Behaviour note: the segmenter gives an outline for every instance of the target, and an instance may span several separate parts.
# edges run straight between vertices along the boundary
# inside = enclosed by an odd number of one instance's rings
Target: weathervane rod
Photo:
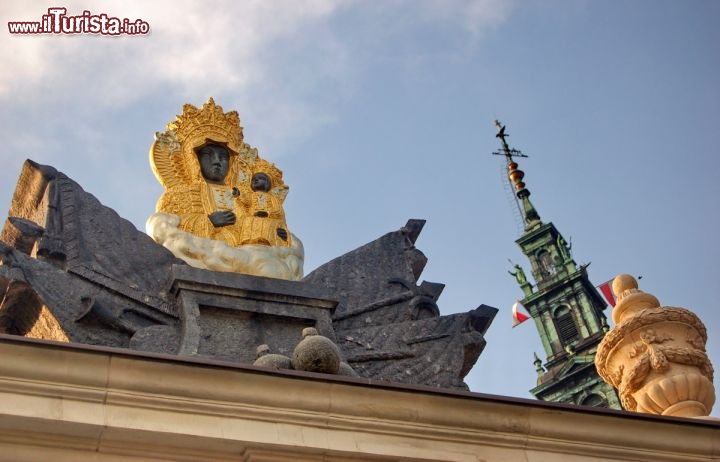
[[[510,135],[505,132],[506,128],[500,121],[496,119],[494,123],[498,130],[496,137],[500,139],[502,144],[502,148],[501,152],[493,152],[493,154],[498,155],[504,155],[509,163],[512,161],[512,157],[528,157],[520,152],[520,151],[515,149],[511,149],[508,144],[506,138]]]
[[[524,176],[524,172],[518,169],[518,164],[514,161],[513,157],[527,157],[518,150],[510,148],[506,138],[510,135],[506,132],[506,128],[499,120],[495,120],[495,125],[498,129],[496,137],[500,139],[502,144],[502,149],[498,152],[493,152],[492,154],[505,156],[507,162],[508,176],[509,181],[515,191],[515,201],[526,225],[526,230],[540,223],[540,218],[537,212],[529,200],[530,192],[525,186],[523,181]]]

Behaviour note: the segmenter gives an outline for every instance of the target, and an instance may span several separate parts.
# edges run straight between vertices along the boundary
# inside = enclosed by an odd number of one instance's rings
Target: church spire
[[[506,138],[510,135],[505,132],[506,127],[499,121],[495,119],[495,124],[498,129],[496,137],[500,139],[502,146],[500,151],[493,153],[497,155],[504,155],[507,161],[508,177],[516,192],[515,192],[523,218],[526,231],[534,228],[542,224],[540,217],[529,198],[531,194],[523,181],[524,176],[524,172],[518,169],[518,164],[513,159],[513,157],[528,157],[518,150],[509,148]]]
[[[572,255],[572,244],[567,242],[552,222],[542,223],[539,215],[530,201],[530,192],[523,181],[524,172],[519,169],[515,158],[527,156],[508,146],[506,128],[498,121],[494,121],[498,129],[497,137],[501,142],[501,150],[492,154],[505,156],[507,162],[508,178],[514,189],[518,206],[525,222],[525,232],[515,241],[530,263],[532,280],[523,273],[519,264],[509,273],[516,277],[524,296],[521,302],[534,321],[546,354],[545,364],[536,354],[534,358],[535,371],[539,374],[536,385],[530,392],[540,400],[620,408],[619,397],[612,387],[604,382],[595,369],[593,359],[598,344],[605,334],[607,322],[603,313],[606,304],[588,277],[587,265],[577,266]]]

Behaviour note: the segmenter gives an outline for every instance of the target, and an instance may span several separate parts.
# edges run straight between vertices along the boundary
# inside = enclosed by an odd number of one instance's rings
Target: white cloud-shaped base
[[[223,242],[199,237],[179,229],[180,217],[162,212],[156,212],[147,220],[146,231],[154,240],[168,249],[176,256],[194,267],[225,272],[232,272],[290,280],[300,280],[303,275],[304,249],[300,240],[293,234],[291,247],[269,246],[251,244],[238,247],[232,247]]]

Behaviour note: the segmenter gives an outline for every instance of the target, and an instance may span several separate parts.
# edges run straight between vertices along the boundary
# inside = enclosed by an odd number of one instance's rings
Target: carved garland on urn
[[[618,301],[612,316],[617,325],[605,337],[599,346],[595,361],[599,374],[609,383],[618,389],[623,407],[628,410],[656,414],[686,416],[708,416],[715,401],[713,382],[713,369],[705,350],[707,335],[705,327],[697,316],[688,310],[674,307],[660,307],[657,298],[638,289],[636,281],[630,276],[620,275],[613,281],[613,289],[618,296]]]

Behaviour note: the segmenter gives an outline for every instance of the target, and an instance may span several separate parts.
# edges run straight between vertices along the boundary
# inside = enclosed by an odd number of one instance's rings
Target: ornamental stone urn
[[[716,398],[713,383],[713,369],[705,350],[707,335],[705,327],[697,316],[688,310],[674,307],[661,307],[657,297],[639,290],[635,279],[628,275],[620,275],[613,280],[613,290],[617,297],[617,303],[611,315],[616,325],[604,338],[598,348],[595,361],[598,372],[604,380],[618,389],[623,407],[627,410],[653,414],[688,417],[701,417],[709,415]]]

